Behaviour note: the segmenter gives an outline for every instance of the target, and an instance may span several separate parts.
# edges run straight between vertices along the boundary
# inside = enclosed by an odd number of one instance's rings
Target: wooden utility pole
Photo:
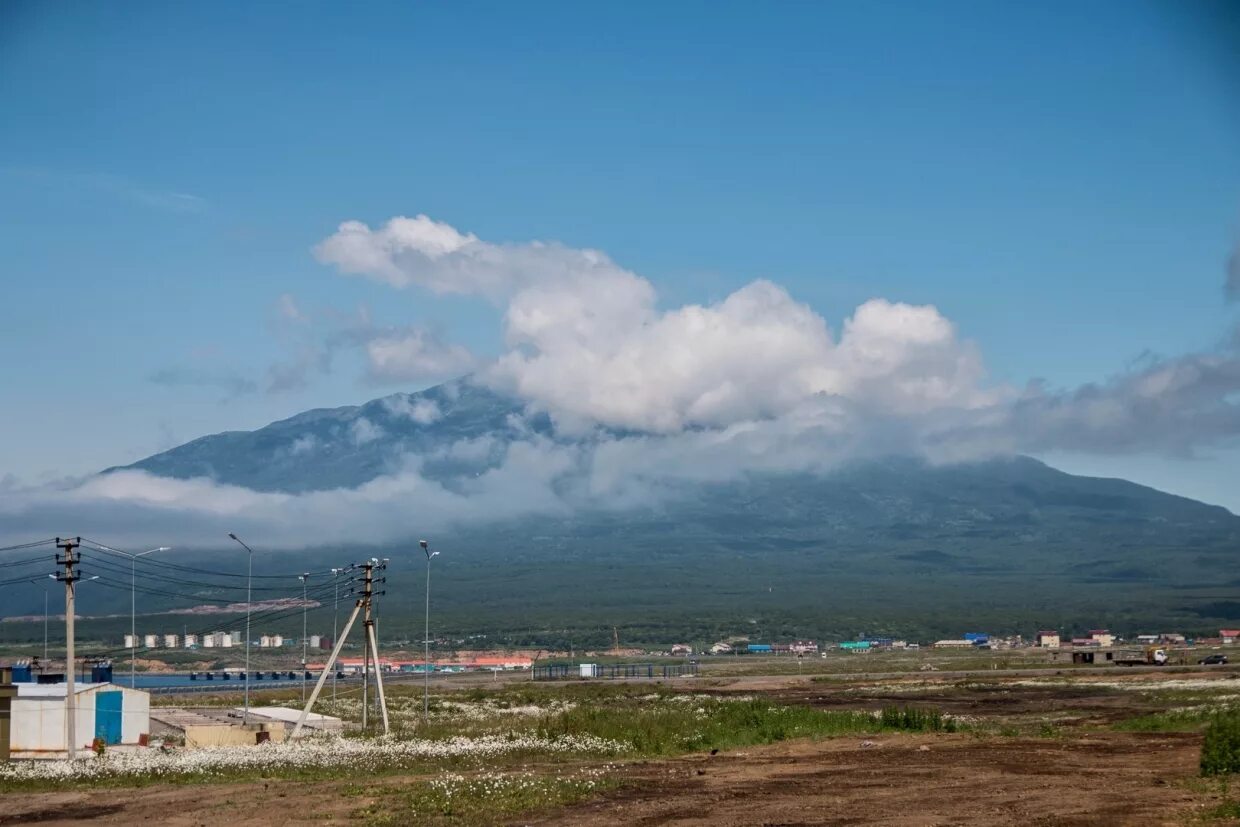
[[[68,760],[75,759],[76,737],[76,727],[75,623],[75,582],[80,579],[80,574],[74,570],[74,566],[80,562],[80,555],[75,555],[74,550],[80,546],[80,538],[63,539],[56,537],[56,545],[64,554],[57,554],[56,563],[64,569],[56,578],[65,584],[66,670],[66,689],[65,712],[66,751]]]

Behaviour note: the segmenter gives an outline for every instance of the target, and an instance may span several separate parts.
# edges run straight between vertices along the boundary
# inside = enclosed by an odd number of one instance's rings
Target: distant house
[[[712,655],[729,654],[733,652],[733,646],[725,642],[719,642],[712,645],[709,650]]]
[[[1071,645],[1076,648],[1100,647],[1099,641],[1091,637],[1087,637],[1085,638],[1071,638]]]
[[[1061,642],[1059,633],[1056,631],[1039,631],[1037,637],[1037,646],[1043,648],[1052,649],[1056,649],[1060,648]]]
[[[754,644],[752,643],[747,645],[747,651],[752,654],[771,654],[773,650],[771,644]]]
[[[1108,630],[1101,629],[1097,630],[1090,630],[1088,634],[1090,640],[1094,640],[1099,647],[1109,647],[1113,645],[1115,641],[1115,636]]]
[[[798,640],[789,645],[792,653],[799,654],[816,654],[819,650],[819,646],[815,641],[809,640]]]
[[[937,641],[933,645],[934,648],[946,649],[951,648],[971,648],[975,645],[973,641],[964,639],[946,639]]]
[[[772,644],[771,649],[774,654],[789,654],[792,650],[790,644],[776,643],[777,644]]]
[[[1163,643],[1174,645],[1185,645],[1187,641],[1183,634],[1175,633],[1161,633],[1160,638]]]
[[[682,644],[675,644],[671,647],[670,654],[673,656],[685,656],[694,654],[693,653],[692,645],[680,643]]]
[[[1240,642],[1240,629],[1224,629],[1220,631],[1220,636],[1224,645],[1234,645]]]
[[[857,653],[862,653],[869,652],[872,646],[870,641],[846,641],[839,644],[841,650]]]

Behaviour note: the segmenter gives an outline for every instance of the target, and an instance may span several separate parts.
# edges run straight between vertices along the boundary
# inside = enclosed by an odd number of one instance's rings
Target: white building
[[[103,738],[106,744],[138,744],[140,735],[150,732],[149,693],[109,683],[89,683],[75,685],[75,747],[84,752],[88,751],[96,737]],[[10,743],[13,756],[65,753],[66,749],[67,721],[66,716],[66,684],[39,684],[24,683],[15,685],[19,694],[12,700],[11,713]]]
[[[308,646],[313,649],[318,649],[322,648],[322,636],[318,635],[310,635]]]
[[[165,634],[163,637],[163,645],[167,648],[178,648],[179,644],[179,636],[175,634]]]
[[[155,634],[148,634],[144,636],[144,644],[145,648],[157,648],[159,645],[159,636]]]
[[[197,647],[198,643],[198,636],[195,634],[184,634],[184,648],[188,649]]]
[[[128,649],[133,648],[137,648],[139,645],[139,639],[137,635],[125,634],[124,637],[124,648]]]

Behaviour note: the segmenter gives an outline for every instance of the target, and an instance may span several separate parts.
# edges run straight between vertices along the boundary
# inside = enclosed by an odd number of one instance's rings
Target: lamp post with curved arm
[[[247,582],[245,652],[244,698],[243,725],[248,725],[250,677],[250,654],[251,624],[252,566],[252,560],[253,550],[234,533],[229,532],[228,536],[244,548],[248,553]]]
[[[424,722],[429,722],[429,677],[430,673],[429,650],[430,637],[429,632],[429,605],[430,589],[431,559],[439,554],[439,551],[430,552],[427,540],[420,540],[419,544],[425,555],[427,564],[424,640]]]
[[[157,552],[171,551],[171,547],[162,546],[135,553],[129,552],[95,543],[95,547],[116,554],[128,557],[131,562],[131,632],[130,637],[131,689],[136,688],[136,559]]]

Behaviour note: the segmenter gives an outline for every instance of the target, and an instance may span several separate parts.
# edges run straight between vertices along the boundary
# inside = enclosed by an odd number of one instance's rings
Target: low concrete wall
[[[254,746],[257,741],[257,732],[268,732],[270,741],[278,743],[285,741],[286,733],[284,724],[279,722],[272,723],[250,724],[246,726],[222,724],[216,725],[190,725],[185,727],[184,732],[186,748],[218,746]]]

